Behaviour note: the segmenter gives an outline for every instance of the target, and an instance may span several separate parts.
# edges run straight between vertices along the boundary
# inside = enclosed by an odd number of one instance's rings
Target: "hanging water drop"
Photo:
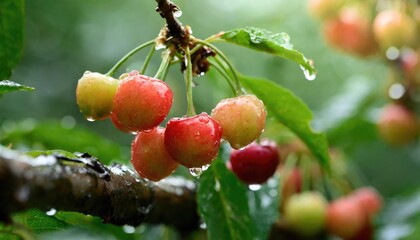
[[[300,66],[303,72],[306,79],[310,81],[314,80],[316,77],[316,75],[313,71],[312,73],[307,69],[303,66],[302,65]]]
[[[93,122],[96,120],[92,117],[87,117],[86,119],[88,120],[86,121]]]
[[[257,191],[261,189],[263,187],[259,184],[251,184],[247,187],[252,191]]]
[[[90,71],[85,71],[83,75],[87,75],[93,73]]]
[[[125,225],[122,227],[124,232],[128,234],[132,234],[135,233],[135,228],[133,226],[129,225]]]
[[[179,9],[177,9],[177,10],[173,12],[174,16],[178,18],[182,16],[183,12]]]
[[[196,168],[189,168],[189,171],[191,175],[198,178],[199,177],[200,177],[203,172],[202,168],[200,167]]]
[[[50,209],[50,210],[45,213],[49,216],[52,216],[56,214],[57,210],[53,208]]]

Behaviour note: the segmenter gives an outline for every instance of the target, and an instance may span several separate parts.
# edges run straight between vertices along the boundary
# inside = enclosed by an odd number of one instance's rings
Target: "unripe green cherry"
[[[113,100],[117,90],[118,86],[118,80],[106,75],[99,73],[86,71],[83,76],[79,79],[76,90],[76,100],[80,110],[83,115],[89,120],[101,120],[109,117],[111,111],[113,107]]]
[[[318,233],[325,227],[327,214],[328,204],[324,196],[317,192],[303,192],[299,194],[292,195],[285,205],[285,209],[284,216],[287,222],[290,226],[294,230],[302,235],[307,236],[312,236]]]
[[[230,98],[220,101],[214,109],[213,109],[211,114],[213,119],[219,123],[223,130],[223,138],[229,142],[233,149],[237,149],[241,148],[249,144],[258,138],[264,129],[266,117],[266,113],[263,102],[253,95],[243,95],[234,98]]]

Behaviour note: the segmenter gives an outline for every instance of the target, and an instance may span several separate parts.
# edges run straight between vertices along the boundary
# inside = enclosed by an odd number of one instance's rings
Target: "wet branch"
[[[4,222],[10,221],[10,214],[32,208],[36,208],[45,211],[53,208],[57,210],[81,212],[102,218],[104,222],[119,225],[127,224],[136,226],[142,223],[161,224],[171,225],[181,231],[188,231],[198,228],[199,219],[195,197],[195,183],[178,178],[169,178],[156,184],[140,178],[126,167],[121,165],[103,166],[108,173],[109,177],[104,177],[103,172],[84,164],[63,162],[55,156],[43,156],[35,158],[31,158],[0,146],[0,197],[2,204],[0,204],[0,220]]]
[[[167,28],[171,36],[175,38],[181,42],[184,42],[184,40],[186,36],[186,31],[185,29],[175,15],[176,12],[180,11],[179,7],[169,0],[155,0],[158,4],[158,6],[156,10],[160,15],[163,18],[165,18]]]

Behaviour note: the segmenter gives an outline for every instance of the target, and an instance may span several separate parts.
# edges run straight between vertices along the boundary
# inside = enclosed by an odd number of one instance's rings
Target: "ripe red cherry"
[[[261,134],[265,125],[266,113],[263,102],[253,95],[244,95],[233,98],[225,99],[219,102],[215,108],[212,111],[211,115],[221,126],[223,130],[223,138],[227,140],[234,149],[238,149],[249,144],[258,138]]]
[[[377,51],[377,44],[374,38],[368,16],[365,15],[359,8],[353,7],[348,7],[343,9],[342,9],[337,17],[327,20],[324,25],[324,35],[328,43],[333,47],[343,51],[363,57],[366,57],[375,54]]]
[[[417,26],[413,18],[411,18],[397,9],[391,9],[380,12],[375,18],[373,24],[373,28],[374,34],[377,40],[383,48],[395,47],[399,48],[403,46],[411,45],[416,37]]]
[[[384,108],[380,116],[377,124],[380,136],[386,141],[394,145],[401,145],[409,143],[417,139],[419,131],[419,124],[416,115],[411,111],[404,106],[399,104],[390,104]]]
[[[324,196],[317,192],[304,192],[297,194],[293,195],[286,203],[284,216],[287,222],[291,228],[302,235],[307,236],[312,236],[320,232],[325,226],[326,220],[327,208],[328,204]]]
[[[178,167],[178,163],[175,161],[173,159],[166,150],[164,143],[164,138],[165,128],[158,127],[153,129],[140,132],[138,134],[135,138],[132,143],[131,150],[131,162],[136,171],[143,177],[153,181],[158,181],[168,176]]]
[[[191,117],[174,118],[169,120],[167,124],[164,140],[166,148],[175,161],[188,168],[197,168],[211,163],[211,162],[217,155],[219,148],[222,134],[222,130],[218,123],[214,120],[206,113],[201,113],[201,114]]]
[[[344,239],[348,239],[352,238],[361,231],[366,222],[365,214],[363,209],[360,205],[359,202],[350,197],[343,197],[334,201],[328,206],[327,221],[327,228],[329,232],[335,235]]]
[[[159,125],[167,116],[172,105],[173,99],[173,93],[167,84],[163,81],[139,74],[137,71],[132,71],[127,77],[122,80],[114,99],[114,107],[111,114],[112,121],[117,128],[125,132],[137,132],[153,128]]]
[[[230,155],[230,163],[231,169],[238,177],[242,181],[247,184],[261,184],[267,181],[275,172],[279,163],[279,156],[277,148],[272,142],[267,142],[259,144],[254,142],[250,144],[246,147],[242,149],[237,150],[233,150]]]
[[[101,74],[96,72],[85,72],[85,74],[79,79],[76,90],[76,99],[80,110],[85,117],[90,120],[101,120],[109,117],[111,111],[113,107],[113,100],[117,90],[118,86],[118,80],[106,75]]]
[[[359,189],[352,193],[352,197],[357,201],[358,201],[364,210],[368,219],[369,220],[375,216],[381,209],[383,204],[382,203],[382,199],[380,195],[374,188],[370,187],[364,187]]]

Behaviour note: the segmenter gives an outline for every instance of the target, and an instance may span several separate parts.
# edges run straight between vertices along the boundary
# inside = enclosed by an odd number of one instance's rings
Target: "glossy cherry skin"
[[[401,145],[409,143],[417,139],[418,135],[420,129],[418,120],[415,114],[403,105],[397,104],[390,104],[383,109],[378,121],[377,125],[380,135],[384,140],[393,145]]]
[[[211,163],[213,159],[217,156],[222,135],[222,130],[219,124],[206,113],[201,113],[201,114],[191,117],[174,118],[169,120],[167,124],[164,140],[166,148],[175,161],[188,168],[197,168]]]
[[[247,184],[261,184],[266,182],[276,171],[278,165],[280,161],[278,151],[276,146],[271,143],[267,142],[260,145],[260,144],[254,142],[250,144],[246,147],[242,149],[236,150],[232,150],[230,157],[230,163],[231,169],[237,176],[241,181]]]
[[[107,118],[110,114],[113,107],[113,100],[117,90],[118,86],[118,80],[106,75],[95,72],[85,72],[85,74],[79,79],[76,90],[76,100],[80,110],[85,117],[90,120],[101,120]]]
[[[111,113],[111,119],[115,126],[122,131],[127,132],[137,132],[154,128],[160,124],[165,119],[169,112],[173,102],[173,92],[165,82],[147,76],[141,75],[136,71],[133,71],[121,81],[117,92],[114,99],[114,107]]]
[[[138,133],[132,143],[131,150],[131,162],[135,170],[143,177],[153,181],[158,181],[170,175],[177,168],[179,164],[172,158],[166,150],[164,143],[164,138],[165,128],[157,127],[150,130],[146,130]]]
[[[261,134],[265,127],[266,113],[263,102],[253,95],[243,95],[234,98],[230,98],[220,101],[212,111],[211,115],[221,126],[223,130],[223,138],[229,142],[233,149],[237,149],[241,148],[249,144],[258,138]]]

